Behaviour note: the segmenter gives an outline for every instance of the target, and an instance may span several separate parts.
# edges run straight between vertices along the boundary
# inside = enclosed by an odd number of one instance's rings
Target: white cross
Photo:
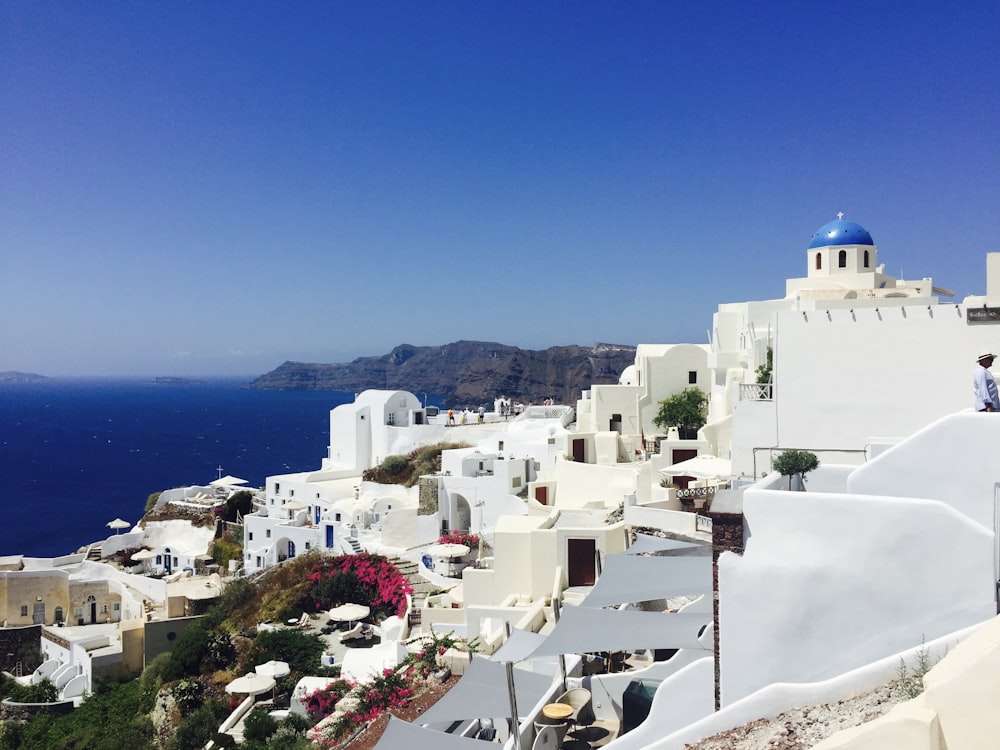
[[[217,470],[219,474],[219,478],[221,478],[222,477],[223,467],[221,467],[221,465],[217,467]]]
[[[844,215],[844,214],[842,211],[837,213],[838,219],[842,219]]]

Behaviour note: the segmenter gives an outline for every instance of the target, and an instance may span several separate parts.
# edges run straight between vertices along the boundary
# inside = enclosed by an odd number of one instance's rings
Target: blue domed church
[[[878,251],[871,234],[860,224],[843,218],[839,213],[838,218],[820,227],[814,234],[807,248],[807,274],[806,278],[788,279],[786,283],[786,296],[805,300],[821,300],[879,298],[906,298],[931,296],[932,280],[904,281],[885,274],[883,265],[878,265]]]

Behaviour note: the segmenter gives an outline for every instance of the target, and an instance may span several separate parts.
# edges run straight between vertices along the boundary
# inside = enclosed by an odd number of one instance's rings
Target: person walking
[[[975,398],[975,409],[980,412],[995,412],[1000,411],[1000,400],[995,379],[989,371],[996,356],[986,349],[977,358],[978,365],[975,372],[973,381]]]

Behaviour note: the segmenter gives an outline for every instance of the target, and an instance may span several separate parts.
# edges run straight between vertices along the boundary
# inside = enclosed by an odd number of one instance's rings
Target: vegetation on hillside
[[[440,472],[441,468],[441,454],[443,450],[471,447],[464,443],[455,443],[444,442],[419,448],[406,455],[391,455],[386,457],[380,466],[366,470],[363,474],[363,480],[386,484],[400,484],[408,487],[415,485],[420,476]]]
[[[326,556],[310,552],[255,577],[230,582],[214,605],[175,640],[172,650],[152,659],[139,678],[122,684],[101,680],[79,708],[66,716],[41,715],[27,722],[6,721],[0,729],[0,750],[117,750],[122,747],[164,750],[194,750],[214,739],[217,747],[233,747],[232,738],[216,736],[217,728],[233,708],[234,698],[225,692],[226,684],[272,658],[288,662],[291,674],[277,681],[276,693],[289,693],[303,675],[337,676],[340,669],[321,666],[325,643],[316,632],[296,629],[258,630],[259,621],[282,620],[310,611],[313,617],[333,605],[351,601],[369,604],[377,617],[400,613],[409,587],[407,580],[380,555]],[[305,750],[313,745],[304,735],[311,722],[293,719],[276,724],[264,715],[251,718],[242,748],[254,750]],[[0,697],[32,702],[53,698],[56,690],[49,682],[24,688],[10,679],[0,681]]]

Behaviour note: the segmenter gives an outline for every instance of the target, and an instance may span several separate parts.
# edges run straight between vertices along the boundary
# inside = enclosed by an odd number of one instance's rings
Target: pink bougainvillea
[[[406,597],[413,592],[409,582],[384,556],[364,552],[354,555],[324,557],[315,564],[305,578],[314,584],[311,588],[312,607],[316,611],[349,602],[369,605],[372,610],[402,616],[406,610]]]
[[[446,533],[439,537],[438,544],[459,544],[471,547],[477,546],[480,540],[478,535],[463,531],[458,530],[454,530]]]

